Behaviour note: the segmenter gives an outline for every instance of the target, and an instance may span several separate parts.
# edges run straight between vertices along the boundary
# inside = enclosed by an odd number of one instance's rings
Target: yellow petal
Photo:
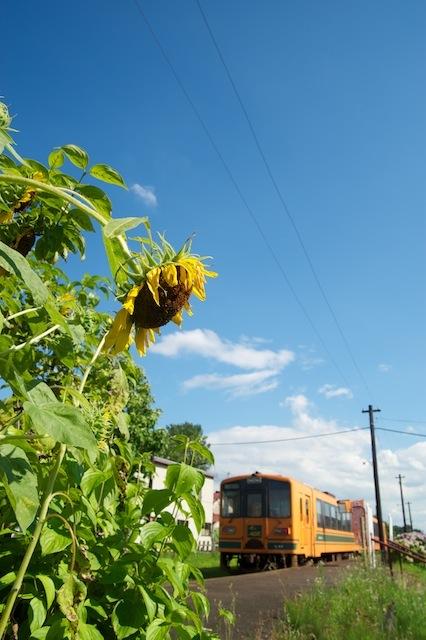
[[[155,334],[152,329],[138,328],[135,335],[135,342],[138,352],[141,356],[145,355],[147,350],[152,343],[155,342]]]
[[[203,272],[205,276],[209,277],[214,278],[218,277],[218,273],[213,271],[209,271],[205,269],[204,268]]]
[[[176,325],[181,326],[182,322],[182,311],[180,311],[174,315],[171,320],[176,324]]]
[[[128,311],[131,316],[134,312],[134,308],[135,300],[139,292],[143,285],[134,285],[130,290],[127,295],[124,304],[123,302],[123,307]]]
[[[196,297],[202,301],[204,301],[206,298],[204,287],[198,287],[194,286],[191,291]]]
[[[177,273],[176,266],[173,264],[166,264],[162,269],[162,274],[164,278],[164,279],[169,286],[177,286],[178,284]]]
[[[193,315],[193,312],[190,304],[188,303],[190,302],[186,302],[184,305],[184,308],[190,317],[191,316]]]
[[[115,355],[123,350],[128,346],[130,338],[130,333],[132,326],[132,318],[126,309],[122,307],[116,315],[112,325],[106,336],[104,346],[104,350],[110,350],[113,355]]]
[[[148,286],[152,294],[155,301],[158,306],[160,305],[158,291],[159,281],[161,273],[161,269],[158,267],[151,269],[147,274],[147,280]]]
[[[185,264],[179,263],[180,269],[179,281],[185,288],[188,292],[191,288],[193,284],[192,267],[185,261]]]

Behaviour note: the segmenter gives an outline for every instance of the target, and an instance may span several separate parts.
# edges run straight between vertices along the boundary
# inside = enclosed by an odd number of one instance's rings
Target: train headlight
[[[236,530],[235,526],[230,525],[228,526],[223,526],[222,529],[222,533],[225,534],[230,535],[235,534]]]

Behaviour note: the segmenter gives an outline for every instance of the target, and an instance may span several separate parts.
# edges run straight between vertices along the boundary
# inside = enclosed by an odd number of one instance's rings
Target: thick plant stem
[[[106,337],[106,333],[100,341],[98,346],[90,362],[85,371],[79,387],[79,393],[83,393],[84,388],[91,370],[93,366],[100,354],[103,348]]]
[[[0,620],[0,640],[4,637],[15,602],[21,588],[28,567],[39,540],[46,518],[53,493],[54,486],[66,451],[66,445],[61,443],[55,463],[50,475],[44,494],[37,524],[34,531],[32,539],[23,558],[11,590]]]

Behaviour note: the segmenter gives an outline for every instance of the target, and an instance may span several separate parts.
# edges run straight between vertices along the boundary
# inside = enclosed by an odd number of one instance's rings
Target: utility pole
[[[395,478],[399,480],[400,490],[403,519],[404,533],[408,532],[407,531],[406,519],[403,493],[402,484],[402,479],[406,477],[399,475]]]
[[[380,546],[383,560],[385,559],[384,533],[382,513],[379,481],[377,460],[375,435],[374,418],[374,412],[380,412],[380,409],[373,409],[373,405],[369,405],[367,410],[362,410],[362,413],[369,413],[369,420],[371,439],[373,468],[375,489],[376,505],[376,513],[378,522]]]
[[[411,533],[413,530],[413,526],[412,519],[411,509],[410,505],[412,504],[408,501],[407,502],[408,507],[410,522],[410,527]]]

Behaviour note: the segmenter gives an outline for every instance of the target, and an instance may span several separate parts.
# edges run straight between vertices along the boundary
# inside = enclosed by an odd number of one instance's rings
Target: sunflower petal
[[[161,275],[161,269],[158,267],[150,270],[147,274],[147,283],[150,290],[157,305],[160,306],[159,295],[158,291],[160,275]]]
[[[142,287],[142,285],[134,285],[129,291],[127,294],[125,302],[123,303],[123,307],[128,311],[131,316],[134,312],[134,308],[135,300],[139,292]]]
[[[130,333],[132,326],[132,319],[127,310],[123,307],[117,314],[106,336],[104,346],[105,351],[110,351],[114,355],[124,350],[128,346],[130,338]]]
[[[180,326],[182,325],[182,311],[180,311],[174,315],[171,320],[177,325]]]
[[[177,272],[176,267],[174,264],[166,264],[162,269],[162,274],[167,284],[172,287],[173,286],[177,286],[178,284]]]
[[[189,302],[187,302],[184,304],[184,308],[189,316],[192,316],[193,314],[193,312],[191,306]]]
[[[151,329],[146,329],[141,327],[137,329],[135,336],[135,342],[139,355],[145,356],[147,350],[152,343],[155,342],[155,332]]]

